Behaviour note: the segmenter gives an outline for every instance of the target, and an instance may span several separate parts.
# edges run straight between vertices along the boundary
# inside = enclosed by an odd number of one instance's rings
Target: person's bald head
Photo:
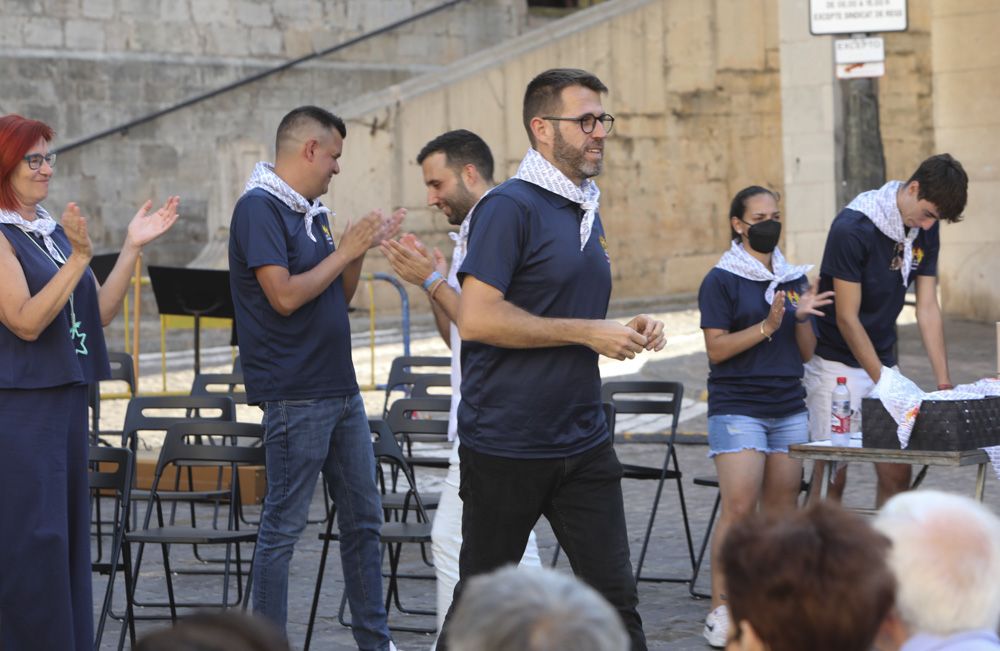
[[[342,139],[346,137],[346,125],[341,118],[324,109],[314,106],[301,106],[288,113],[279,124],[276,135],[276,156],[280,158],[282,154],[299,149],[301,145],[311,139],[319,140],[333,131],[337,131]]]

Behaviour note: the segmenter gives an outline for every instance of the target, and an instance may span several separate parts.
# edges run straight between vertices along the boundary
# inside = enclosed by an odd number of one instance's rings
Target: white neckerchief
[[[903,254],[903,262],[900,269],[902,276],[902,284],[907,287],[913,256],[913,242],[919,233],[919,229],[915,227],[907,231],[904,226],[897,202],[897,195],[903,183],[899,181],[890,181],[878,189],[865,192],[858,195],[846,208],[861,212],[873,222],[879,231],[897,243],[902,243],[904,247]]]
[[[57,225],[55,221],[39,203],[35,205],[36,220],[30,221],[26,220],[17,212],[0,209],[0,223],[11,224],[18,226],[27,233],[33,233],[41,236],[50,256],[65,263],[65,257],[56,245],[51,236]]]
[[[806,274],[812,269],[814,265],[791,265],[785,260],[777,246],[772,253],[772,261],[773,273],[763,264],[744,249],[741,242],[733,241],[730,249],[722,255],[716,267],[752,281],[771,281],[765,292],[765,299],[768,304],[772,303],[777,285],[797,278]]]
[[[575,184],[535,149],[530,148],[513,177],[533,184],[580,205],[584,212],[580,227],[581,252],[583,250],[590,236],[595,215],[599,207],[600,190],[592,179],[586,179],[580,187]]]
[[[274,164],[262,161],[257,163],[243,191],[243,195],[257,187],[265,190],[283,202],[287,207],[296,212],[305,214],[304,219],[305,232],[309,239],[316,243],[316,238],[312,231],[313,216],[320,214],[327,213],[333,217],[334,213],[317,199],[311,202],[292,188],[274,172]]]
[[[461,397],[461,339],[455,322],[451,322],[449,327],[451,355],[451,383],[452,395],[449,418],[448,439],[452,442],[457,436],[457,412]],[[472,214],[482,200],[493,188],[489,188],[470,209],[462,222],[458,233],[449,232],[449,236],[455,244],[447,280],[449,284],[457,293],[461,293],[461,288],[458,279],[458,272],[466,257],[468,246],[468,239]]]

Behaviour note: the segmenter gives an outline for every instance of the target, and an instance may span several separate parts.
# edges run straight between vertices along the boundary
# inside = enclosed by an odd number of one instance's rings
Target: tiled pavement
[[[683,488],[696,546],[700,542],[716,492],[691,484],[693,476],[714,474],[701,435],[705,429],[704,405],[698,401],[706,384],[707,364],[697,325],[696,311],[679,309],[664,314],[670,336],[667,350],[643,360],[619,364],[606,363],[601,366],[606,376],[624,379],[664,379],[684,381],[688,398],[681,430],[689,442],[678,447],[681,468],[685,475]],[[700,635],[701,622],[707,610],[706,602],[691,599],[685,584],[640,583],[640,608],[651,649],[707,649]],[[947,322],[952,378],[957,384],[995,373],[994,326],[960,321]],[[291,571],[288,632],[295,648],[301,648],[322,544],[317,539],[319,525],[310,525],[297,548]],[[673,574],[690,574],[680,523],[680,512],[676,491],[669,486],[665,490],[644,571]],[[355,649],[349,630],[335,623],[342,587],[338,558],[329,564],[312,649]],[[916,326],[903,320],[901,327],[901,366],[906,374],[925,387],[934,384]],[[625,482],[624,489],[634,560],[637,555],[652,496],[652,482]],[[975,473],[969,469],[934,469],[930,472],[924,485],[971,494]],[[853,468],[846,501],[850,504],[867,505],[872,501],[874,477],[870,467]],[[158,550],[147,555],[139,592],[162,599],[165,593]],[[220,579],[201,577],[181,577],[177,580],[179,594],[211,600],[219,594]],[[434,607],[433,581],[405,581],[406,600],[417,607]],[[622,462],[647,462],[656,454],[645,444],[630,443],[617,446]],[[431,636],[400,632],[395,638],[401,651],[430,648]],[[542,559],[551,559],[555,540],[544,521],[538,528]],[[987,484],[987,503],[1000,510],[1000,492],[992,475]],[[439,355],[444,351],[436,341],[414,343],[414,352]],[[441,477],[423,470],[422,488],[432,490]],[[404,555],[412,571],[423,568],[415,549]],[[95,577],[95,601],[105,586],[102,577]],[[322,513],[322,503],[317,494],[313,510],[317,518]],[[650,423],[625,424],[632,430],[645,430]],[[369,405],[382,407],[377,393],[369,396]],[[161,624],[139,623],[140,632]],[[242,415],[251,418],[260,413],[249,410]],[[709,575],[705,572],[700,583],[703,589]],[[399,353],[380,353],[386,360]],[[569,571],[564,557],[559,569]],[[171,379],[182,386],[188,379]],[[186,550],[174,550],[180,559]],[[401,621],[394,612],[391,621]],[[102,648],[115,648],[107,642]]]

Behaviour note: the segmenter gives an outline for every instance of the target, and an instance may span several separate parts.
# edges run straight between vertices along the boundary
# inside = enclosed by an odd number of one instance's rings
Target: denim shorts
[[[719,415],[709,416],[708,423],[709,459],[719,454],[737,452],[745,450],[756,450],[767,454],[776,453],[787,453],[789,445],[809,442],[808,412],[804,411],[792,415],[779,418],[758,418],[741,415]]]

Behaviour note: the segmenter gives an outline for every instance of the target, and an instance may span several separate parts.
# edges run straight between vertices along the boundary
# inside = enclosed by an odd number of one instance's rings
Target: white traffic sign
[[[810,16],[810,32],[815,35],[905,31],[907,27],[907,0],[809,0]]]
[[[853,79],[858,78],[881,77],[885,74],[885,62],[869,62],[865,63],[836,64],[836,79]]]
[[[835,64],[846,64],[880,62],[885,61],[884,39],[880,37],[838,39],[834,41]]]

